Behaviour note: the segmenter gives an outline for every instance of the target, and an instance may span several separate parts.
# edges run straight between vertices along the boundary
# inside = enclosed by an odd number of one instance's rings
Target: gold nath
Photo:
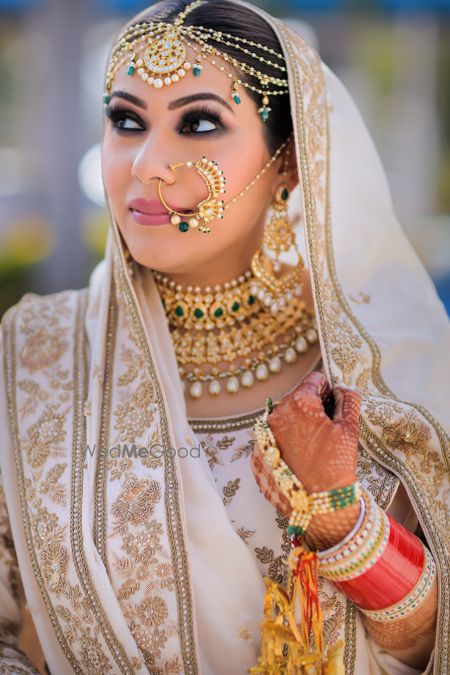
[[[184,19],[192,11],[208,0],[195,0],[176,16],[173,23],[146,21],[127,28],[120,35],[112,53],[106,77],[104,97],[105,104],[109,103],[113,80],[117,69],[127,64],[127,74],[133,76],[136,72],[147,84],[155,89],[171,86],[184,77],[190,71],[196,77],[200,76],[204,61],[208,61],[231,79],[231,97],[235,104],[241,104],[239,86],[243,86],[262,95],[262,104],[258,111],[263,121],[267,121],[270,112],[269,97],[288,93],[288,82],[285,76],[286,69],[283,55],[264,45],[244,38],[200,26],[183,26]],[[255,60],[255,66],[240,61],[219,47],[222,43],[248,55]],[[257,62],[263,63],[280,72],[284,77],[270,76],[257,68]],[[235,76],[234,67],[259,82],[259,87]],[[192,64],[187,58],[187,45],[195,52],[196,60]],[[229,69],[217,62],[215,57],[219,57],[230,65]],[[264,57],[267,52],[275,61]]]
[[[169,170],[174,171],[181,166],[185,166],[196,169],[205,181],[208,191],[208,196],[197,205],[197,210],[187,214],[174,209],[166,202],[162,192],[162,178],[158,183],[158,195],[163,205],[169,212],[171,224],[177,226],[181,232],[187,232],[191,228],[203,233],[210,233],[211,229],[205,224],[215,218],[222,219],[224,211],[247,193],[257,180],[261,178],[276,160],[288,143],[289,138],[280,145],[272,156],[254,178],[235,196],[226,203],[218,197],[226,192],[225,187],[226,179],[214,160],[209,160],[203,156],[200,160],[174,163],[169,165]]]
[[[174,171],[181,166],[185,166],[196,169],[205,181],[207,187],[208,193],[207,197],[198,204],[196,211],[187,215],[170,207],[165,200],[162,193],[162,179],[160,178],[158,184],[158,194],[161,202],[171,215],[170,222],[178,227],[180,231],[185,232],[192,228],[198,228],[199,232],[207,233],[211,232],[210,228],[200,222],[206,223],[215,218],[223,218],[224,205],[224,201],[217,199],[219,195],[225,192],[225,179],[216,162],[203,156],[200,160],[174,163],[169,165],[169,170]]]

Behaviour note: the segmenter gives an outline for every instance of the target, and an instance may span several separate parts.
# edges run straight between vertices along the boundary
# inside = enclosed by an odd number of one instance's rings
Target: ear
[[[278,166],[278,174],[279,178],[284,180],[290,192],[296,187],[299,182],[299,178],[295,150],[295,145],[293,133],[291,133],[286,147],[282,152]]]

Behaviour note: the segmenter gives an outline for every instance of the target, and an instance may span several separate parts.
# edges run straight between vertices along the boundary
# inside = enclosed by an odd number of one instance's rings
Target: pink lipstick
[[[161,225],[170,222],[170,216],[159,200],[149,200],[141,198],[137,198],[130,202],[129,206],[132,216],[136,222],[142,225]],[[179,211],[185,211],[180,207],[174,207],[174,210]]]

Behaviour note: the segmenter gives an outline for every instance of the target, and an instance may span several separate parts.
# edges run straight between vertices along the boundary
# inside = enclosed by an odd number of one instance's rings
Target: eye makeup
[[[182,114],[181,119],[177,126],[177,131],[182,135],[198,136],[213,133],[224,130],[221,111],[217,108],[213,106],[203,105],[186,111]],[[129,133],[145,131],[146,126],[140,116],[130,109],[122,106],[106,106],[106,115],[112,123],[114,129],[120,133]],[[216,128],[198,131],[204,121],[214,125]],[[190,131],[183,131],[188,125],[192,126]]]

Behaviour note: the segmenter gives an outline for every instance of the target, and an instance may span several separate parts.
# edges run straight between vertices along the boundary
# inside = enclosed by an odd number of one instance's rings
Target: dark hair
[[[205,4],[201,5],[188,14],[184,22],[187,26],[200,26],[229,33],[233,36],[245,38],[262,44],[282,54],[279,42],[274,32],[267,22],[258,14],[244,7],[225,0],[209,0]],[[292,130],[292,121],[288,94],[270,96],[270,104],[271,111],[268,120],[264,123],[264,137],[270,153],[273,154],[282,142],[288,138]],[[139,22],[150,20],[171,21],[191,3],[184,0],[162,0],[147,12],[139,14]],[[280,72],[264,62],[257,61],[246,53],[222,43],[217,44],[221,50],[271,76],[280,77]],[[246,87],[246,93],[261,107],[261,95]],[[254,85],[258,86],[258,81],[240,71],[240,79]],[[266,57],[264,52],[256,51]]]

